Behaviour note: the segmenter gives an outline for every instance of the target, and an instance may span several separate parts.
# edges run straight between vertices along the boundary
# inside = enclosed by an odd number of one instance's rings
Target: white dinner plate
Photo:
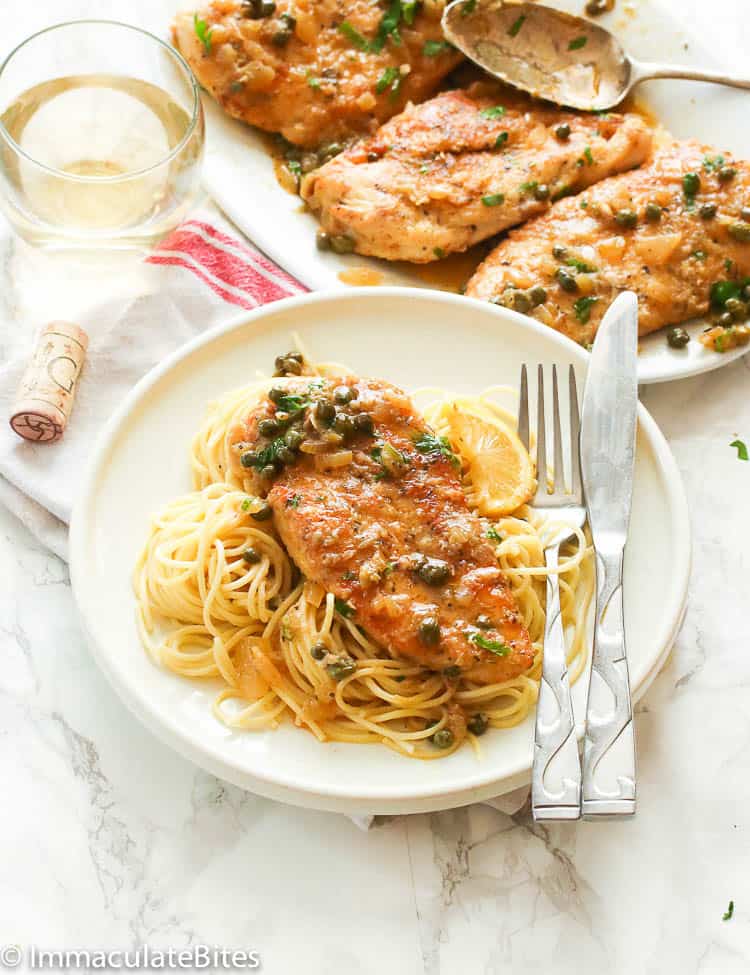
[[[378,272],[382,285],[403,285],[422,288],[433,287],[418,270],[356,255],[346,256],[318,252],[315,243],[317,220],[302,208],[299,198],[286,192],[277,182],[265,135],[226,116],[210,98],[205,98],[208,126],[205,185],[224,211],[264,252],[311,289],[331,288],[350,289],[338,276],[344,271],[364,267]],[[750,129],[746,123],[750,106],[750,93],[691,82],[663,81],[646,83],[638,89],[638,98],[676,137],[697,139],[750,159]],[[637,6],[617,4],[616,12],[597,21],[615,32],[632,55],[643,60],[728,68],[726,63],[679,19],[679,4],[664,5],[662,0],[640,0]],[[668,348],[663,330],[642,340],[638,380],[649,383],[683,378],[729,364],[748,350],[741,348],[720,355],[692,340],[684,351]],[[580,15],[584,0],[546,0],[547,4]],[[706,323],[698,320],[687,327],[694,339]]]
[[[532,754],[533,718],[510,730],[493,730],[482,739],[483,758],[478,760],[469,746],[440,761],[426,762],[406,758],[379,745],[325,744],[289,723],[270,733],[229,731],[212,716],[211,706],[217,686],[183,679],[157,667],[141,647],[136,630],[131,571],[147,535],[150,515],[172,498],[191,489],[187,450],[208,401],[270,369],[276,354],[289,348],[294,331],[315,358],[343,361],[364,375],[386,378],[410,390],[436,384],[465,394],[498,383],[517,387],[521,363],[573,363],[583,387],[588,356],[571,341],[529,319],[489,304],[467,304],[461,297],[438,292],[372,288],[358,292],[318,294],[282,301],[238,318],[188,344],[141,381],[111,419],[96,446],[71,525],[71,565],[73,589],[86,633],[97,661],[127,705],[160,738],[205,769],[254,792],[309,807],[357,813],[417,812],[459,805],[505,792],[528,780]],[[626,622],[634,695],[641,695],[663,661],[676,635],[685,605],[690,559],[690,534],[686,500],[677,468],[664,438],[647,412],[641,407],[632,528],[625,569]],[[579,721],[584,713],[586,680],[574,686],[574,703]]]

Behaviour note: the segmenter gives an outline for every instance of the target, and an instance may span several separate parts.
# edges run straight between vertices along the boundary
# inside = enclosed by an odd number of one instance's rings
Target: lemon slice
[[[509,514],[531,499],[536,489],[534,468],[528,453],[514,430],[497,418],[488,419],[457,409],[449,411],[447,419],[450,427],[450,438],[455,444],[462,458],[468,465],[468,475],[471,483],[468,492],[470,500],[481,515],[495,517]]]

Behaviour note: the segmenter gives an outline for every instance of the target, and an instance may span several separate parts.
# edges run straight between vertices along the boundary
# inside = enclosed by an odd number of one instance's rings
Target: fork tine
[[[530,443],[529,438],[529,407],[527,366],[523,363],[521,372],[520,395],[518,419],[518,435],[524,447],[528,452]]]
[[[571,365],[569,369],[569,400],[571,451],[571,492],[579,503],[583,504],[583,498],[580,453],[580,415],[576,379],[574,367]]]
[[[553,482],[553,493],[565,494],[566,488],[563,455],[558,380],[557,367],[553,364],[553,455],[554,459]]]
[[[536,454],[537,476],[537,496],[548,494],[547,479],[546,436],[546,429],[544,393],[544,372],[541,363],[538,367],[538,394],[537,417],[537,443]]]

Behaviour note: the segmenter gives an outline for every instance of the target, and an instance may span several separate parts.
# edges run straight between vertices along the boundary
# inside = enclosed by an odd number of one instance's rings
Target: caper
[[[750,302],[750,284],[743,286],[741,294],[743,299]]]
[[[449,678],[454,679],[460,677],[462,673],[462,668],[458,665],[453,664],[443,669],[443,675]]]
[[[730,298],[725,303],[725,309],[731,314],[734,321],[742,321],[747,318],[748,308],[745,302],[736,298]]]
[[[290,429],[286,434],[284,439],[287,446],[290,450],[295,451],[300,447],[304,439],[303,433],[296,429]]]
[[[316,418],[322,422],[331,425],[336,417],[336,411],[334,405],[328,401],[322,399],[317,401],[314,410]]]
[[[701,180],[699,175],[694,172],[689,172],[684,175],[682,182],[684,192],[686,196],[691,197],[696,195],[700,189],[701,185]]]
[[[263,502],[259,508],[251,513],[252,518],[257,521],[265,521],[271,518],[273,513],[271,506],[267,502]],[[275,475],[275,468],[272,469]]]
[[[258,432],[265,437],[274,437],[279,432],[280,426],[279,422],[275,419],[268,418],[261,420],[258,424]]]
[[[447,728],[442,728],[432,736],[432,740],[435,746],[441,749],[446,749],[451,747],[455,741],[453,732]]]
[[[263,467],[260,471],[260,476],[264,479],[269,480],[275,477],[278,472],[277,468],[274,464],[270,464]]]
[[[491,620],[486,614],[482,614],[477,617],[476,622],[476,626],[482,629],[491,629],[493,625]]]
[[[571,131],[570,124],[564,123],[557,126],[555,130],[555,135],[558,140],[562,141],[566,141],[570,138]]]
[[[421,564],[417,571],[417,573],[422,580],[429,585],[436,586],[442,585],[446,582],[450,575],[450,567],[447,562],[437,559],[427,558]]]
[[[289,42],[292,35],[292,31],[287,29],[280,29],[273,34],[271,40],[273,45],[277,47],[285,47]]]
[[[439,622],[436,617],[425,617],[420,624],[418,632],[419,638],[424,645],[433,646],[440,642],[440,627]]]
[[[684,348],[690,342],[690,337],[688,333],[684,328],[678,327],[673,327],[668,329],[666,337],[669,346],[678,349]]]
[[[282,388],[274,387],[269,392],[268,396],[270,400],[276,404],[287,395],[287,391]]]
[[[243,560],[249,564],[257,564],[262,560],[262,556],[254,547],[248,547],[243,553]]]
[[[728,228],[728,232],[732,238],[740,242],[750,242],[750,222],[741,221],[737,221],[730,224]]]
[[[303,358],[301,354],[297,352],[290,352],[276,357],[275,362],[275,368],[278,374],[284,375],[289,374],[297,375],[301,374],[303,366]]]
[[[289,13],[284,13],[280,15],[280,20],[282,21],[285,28],[291,31],[295,29],[297,22],[296,17]]]
[[[564,260],[568,257],[568,252],[567,248],[562,245],[557,244],[553,246],[552,252],[554,257],[558,260]]]
[[[355,416],[354,421],[355,427],[359,432],[367,434],[373,434],[374,426],[373,418],[368,413],[362,413]]]
[[[699,212],[700,217],[705,220],[713,219],[716,215],[717,211],[717,205],[708,203],[710,204],[704,204],[700,207]]]
[[[310,653],[314,660],[322,660],[328,654],[328,650],[325,644],[319,641],[311,647]]]
[[[341,404],[348,404],[354,397],[352,390],[349,386],[342,385],[335,388],[333,392],[333,396],[336,403]]]
[[[526,314],[531,309],[531,302],[529,296],[523,291],[519,289],[513,289],[508,296],[508,307],[522,314]]]
[[[564,268],[559,268],[556,274],[558,282],[563,290],[567,292],[576,292],[578,289],[578,285],[573,275]]]
[[[736,175],[737,170],[734,166],[725,165],[720,168],[717,173],[717,177],[720,182],[727,182],[733,179]]]
[[[355,429],[353,418],[344,413],[338,413],[333,423],[333,429],[345,438],[352,435]]]
[[[528,293],[529,298],[533,307],[543,304],[547,301],[548,294],[545,288],[539,285],[536,285],[529,290]]]
[[[615,215],[615,221],[621,226],[628,229],[633,228],[638,224],[638,216],[635,211],[627,209],[620,209]]]
[[[355,242],[353,238],[347,235],[337,235],[330,238],[331,249],[337,254],[344,254],[353,253],[355,248]]]
[[[354,673],[356,669],[356,665],[354,660],[347,656],[342,656],[335,661],[327,665],[327,673],[335,680],[340,680]]]
[[[597,16],[610,11],[614,8],[614,0],[588,0],[585,9],[586,14],[590,16]]]
[[[250,450],[242,453],[240,460],[243,468],[250,468],[254,466],[258,459],[258,452]]]
[[[540,184],[534,189],[533,193],[534,197],[539,201],[544,201],[548,199],[550,195],[550,187],[546,184]]]
[[[277,452],[276,455],[279,461],[284,464],[293,464],[296,460],[296,456],[295,452],[287,447],[280,447]]]
[[[328,233],[321,229],[319,229],[316,234],[316,245],[319,251],[328,251],[332,249],[331,243],[331,239]]]
[[[662,209],[657,203],[649,202],[645,209],[645,217],[648,223],[655,223],[660,221],[662,216]]]
[[[471,716],[467,723],[467,729],[476,736],[481,736],[486,732],[489,726],[489,720],[483,713],[476,713]]]
[[[276,3],[271,0],[243,0],[241,10],[243,16],[252,20],[264,19],[272,16],[276,9]]]
[[[734,320],[732,314],[729,312],[724,312],[718,317],[717,324],[725,328],[732,327]]]

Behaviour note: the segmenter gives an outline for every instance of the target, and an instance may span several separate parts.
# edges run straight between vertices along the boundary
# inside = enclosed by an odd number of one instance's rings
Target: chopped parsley
[[[526,19],[527,19],[525,15],[520,15],[517,19],[511,26],[508,31],[508,34],[512,37],[516,37],[519,33]]]
[[[486,533],[486,537],[490,539],[499,543],[503,540],[500,534],[494,526],[491,526]]]
[[[555,202],[574,193],[573,189],[569,184],[565,184],[553,192],[550,198],[551,202]]]
[[[416,450],[423,454],[439,454],[449,461],[455,467],[459,466],[459,461],[452,449],[450,443],[446,437],[439,437],[429,433],[423,433],[414,439]]]
[[[465,0],[465,1],[461,10],[461,16],[466,16],[474,12],[477,4],[477,0]]]
[[[742,461],[746,462],[750,460],[750,456],[748,452],[748,447],[741,439],[735,439],[729,446],[737,449],[737,458]]]
[[[570,258],[565,261],[566,265],[574,268],[581,273],[593,273],[597,271],[597,267],[588,264],[580,259],[574,258]]]
[[[381,95],[386,89],[391,88],[392,95],[399,91],[401,80],[401,75],[399,69],[393,66],[385,68],[376,85],[376,92]]]
[[[279,451],[287,446],[283,437],[278,437],[257,453],[250,466],[260,471],[264,467],[272,464],[276,461]]]
[[[300,395],[283,395],[276,402],[278,409],[283,412],[292,413],[296,413],[310,405],[310,400]]]
[[[423,54],[428,57],[435,57],[452,50],[453,46],[450,42],[443,40],[429,40],[425,42],[423,49]]]
[[[727,910],[724,913],[722,917],[722,921],[728,921],[733,917],[734,909],[734,901],[730,899]]]
[[[583,155],[588,165],[594,165],[594,160],[590,146],[586,146]]]
[[[435,256],[438,260],[445,258],[445,252],[443,248],[439,247],[435,247],[433,250]]]
[[[335,597],[334,602],[335,611],[340,615],[346,619],[350,619],[354,615],[355,609],[348,602],[337,597]]]
[[[206,21],[198,17],[197,12],[194,16],[194,29],[196,35],[202,44],[206,54],[211,54],[212,44],[211,38],[212,30],[208,25]]]
[[[482,197],[482,203],[487,207],[492,207],[500,205],[505,202],[505,196],[501,193],[497,193],[491,194]]]
[[[298,508],[301,500],[301,496],[295,494],[285,500],[285,507]]]
[[[707,256],[707,252],[699,249],[692,252],[691,255],[694,259],[702,261],[705,260]]]
[[[529,181],[521,184],[519,188],[521,192],[532,192],[539,186],[538,181]]]
[[[363,51],[369,51],[370,47],[370,42],[361,34],[347,21],[343,21],[339,26],[339,30],[354,46]]]
[[[396,44],[400,44],[401,40],[398,28],[404,13],[404,6],[412,7],[412,4],[402,5],[401,0],[391,0],[387,9],[383,15],[374,40],[370,43],[370,51],[377,53],[382,50],[389,38]]]
[[[413,25],[419,3],[420,4],[421,0],[405,0],[402,3],[402,14],[404,22],[409,25]]]
[[[500,641],[489,639],[479,632],[475,632],[469,636],[469,640],[481,648],[489,651],[499,656],[506,656],[511,652],[511,648],[506,644]]]
[[[400,474],[404,468],[409,467],[409,458],[391,444],[386,442],[375,445],[370,452],[370,456],[381,465],[382,470],[375,475],[375,480],[383,480],[394,474]]]
[[[724,165],[725,159],[724,155],[719,155],[712,157],[706,155],[703,160],[703,167],[706,172],[711,172],[719,169]]]
[[[293,175],[297,176],[301,176],[302,172],[301,162],[299,160],[289,159],[286,164],[287,168]]]
[[[314,90],[320,90],[321,86],[321,81],[316,77],[309,73],[308,73],[306,77],[306,81],[309,87]]]
[[[739,281],[721,280],[716,282],[711,286],[710,293],[710,299],[711,305],[715,308],[720,309],[725,307],[728,300],[740,298],[743,290],[750,282],[750,278],[746,278]]]
[[[494,149],[499,149],[503,147],[509,138],[509,133],[506,131],[502,131],[497,137],[494,144]]]
[[[582,49],[587,44],[588,38],[585,34],[575,38],[570,41],[568,46],[568,50],[571,51]]]
[[[506,113],[505,107],[501,105],[491,106],[480,111],[480,116],[489,119],[493,119],[503,117]]]
[[[598,297],[586,296],[578,299],[573,306],[577,320],[582,324],[587,324],[590,319],[591,307],[600,300]]]
[[[240,508],[244,511],[248,511],[251,505],[255,499],[248,497],[243,500]]]

